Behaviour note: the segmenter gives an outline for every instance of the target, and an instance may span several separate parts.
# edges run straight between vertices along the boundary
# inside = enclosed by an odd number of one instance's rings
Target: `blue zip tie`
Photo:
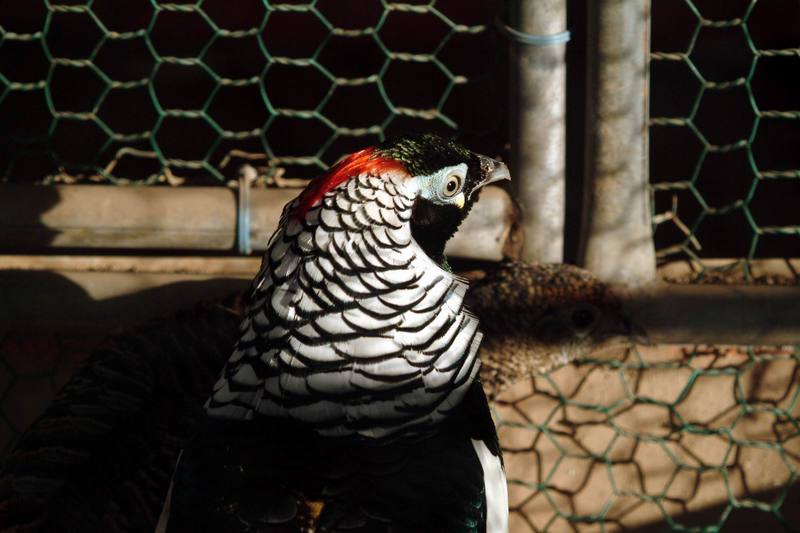
[[[252,181],[252,177],[248,175],[247,168],[240,171],[239,183],[237,207],[237,244],[239,255],[250,255],[252,251],[250,239],[250,186]]]
[[[538,47],[544,47],[557,45],[566,43],[571,39],[571,34],[569,30],[550,35],[534,35],[523,32],[516,29],[512,28],[497,18],[496,25],[501,32],[512,40],[522,44]]]

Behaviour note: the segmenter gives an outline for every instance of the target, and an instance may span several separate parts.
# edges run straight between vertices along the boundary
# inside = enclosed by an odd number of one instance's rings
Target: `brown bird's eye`
[[[571,316],[571,320],[574,326],[579,329],[583,329],[586,328],[592,324],[594,320],[594,314],[590,310],[584,309],[580,309],[573,312]]]
[[[459,175],[453,174],[447,178],[444,184],[442,195],[446,198],[452,197],[456,194],[461,190],[462,179]]]

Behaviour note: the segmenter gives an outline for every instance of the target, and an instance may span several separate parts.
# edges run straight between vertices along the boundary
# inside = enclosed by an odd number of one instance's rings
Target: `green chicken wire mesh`
[[[497,100],[496,36],[488,29],[498,2],[433,1],[422,4],[385,1],[321,0],[294,2],[200,0],[180,2],[90,0],[57,2],[48,0],[21,3],[0,13],[0,122],[4,147],[0,153],[0,175],[11,181],[66,182],[86,180],[114,183],[138,182],[215,183],[230,177],[232,157],[261,162],[268,172],[280,168],[288,177],[311,177],[343,154],[396,133],[418,130],[456,133],[492,152],[497,150],[497,109],[467,104],[476,101]]]
[[[509,499],[512,531],[674,531],[697,532],[737,531],[796,531],[800,526],[800,486],[795,485],[800,474],[800,391],[798,384],[800,357],[795,349],[687,349],[665,348],[630,349],[620,360],[591,360],[577,367],[568,366],[521,384],[503,394],[493,407],[509,476]]]
[[[0,13],[0,174],[10,181],[54,182],[87,179],[111,183],[150,183],[182,176],[195,183],[223,181],[232,157],[263,160],[266,166],[300,178],[315,173],[343,153],[405,129],[457,131],[485,144],[498,137],[497,108],[466,103],[498,98],[494,35],[487,27],[497,7],[493,2],[436,1],[417,3],[327,1],[282,3],[201,1],[186,3],[92,1],[86,2],[26,2]],[[494,406],[509,473],[512,531],[719,531],[729,527],[800,530],[797,481],[800,464],[799,358],[796,349],[634,349],[616,360],[596,360],[554,371],[509,391]],[[797,139],[798,95],[797,5],[786,2],[654,0],[651,145],[655,228],[661,258],[754,257],[798,249],[797,208],[783,209],[795,197],[800,170],[792,139]],[[42,409],[98,339],[10,335],[0,340],[0,435],[4,452]]]
[[[704,258],[737,258],[748,278],[748,261],[757,257],[800,257],[800,220],[797,206],[800,201],[800,163],[795,146],[800,135],[800,79],[797,74],[800,66],[800,7],[795,2],[744,0],[717,2],[706,0],[657,0],[653,2],[653,37],[651,59],[651,172],[655,236],[660,259],[691,259],[704,266]]]

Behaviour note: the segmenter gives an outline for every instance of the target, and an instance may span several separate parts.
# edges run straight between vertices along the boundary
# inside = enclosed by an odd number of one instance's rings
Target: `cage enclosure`
[[[800,3],[788,0],[521,0],[516,2],[448,0],[175,1],[38,0],[5,5],[0,12],[0,454],[4,457],[106,334],[248,287],[284,204],[343,155],[403,133],[429,131],[455,137],[472,150],[510,162],[513,186],[490,189],[448,249],[457,270],[470,273],[505,259],[576,263],[613,284],[626,309],[654,343],[615,350],[531,378],[502,394],[492,405],[507,463],[512,531],[771,531],[800,529],[800,286]]]

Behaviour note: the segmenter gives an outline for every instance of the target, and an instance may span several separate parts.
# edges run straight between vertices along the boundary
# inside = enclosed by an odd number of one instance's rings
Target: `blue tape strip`
[[[237,219],[237,241],[238,251],[240,255],[250,255],[251,251],[250,234],[250,203],[249,199],[250,185],[250,181],[246,176],[242,176],[239,181]]]
[[[523,32],[510,27],[499,19],[496,19],[496,25],[501,32],[512,40],[527,45],[541,47],[552,46],[567,43],[571,37],[570,31],[566,31],[550,35],[534,35]]]

